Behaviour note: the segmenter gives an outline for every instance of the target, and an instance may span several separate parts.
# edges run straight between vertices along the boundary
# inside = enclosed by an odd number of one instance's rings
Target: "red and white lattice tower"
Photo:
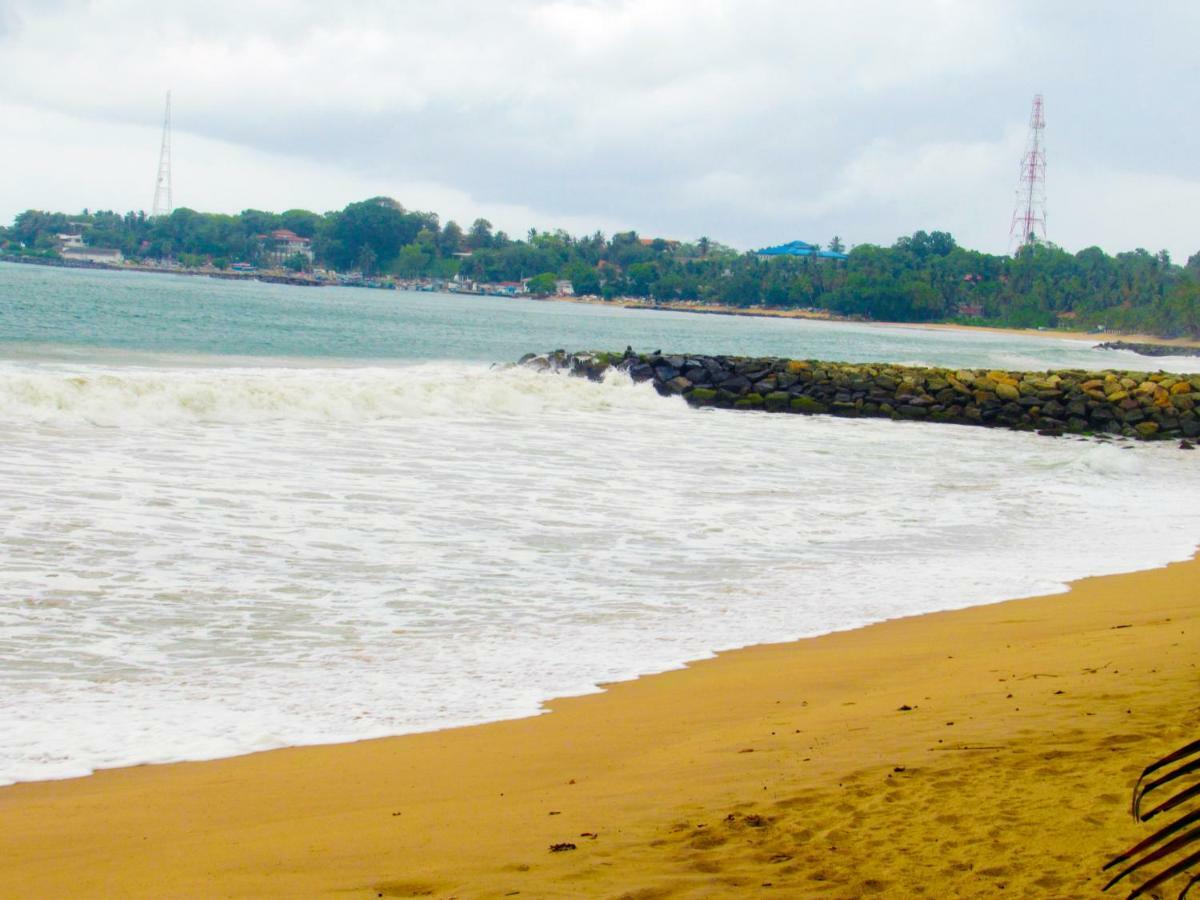
[[[1015,252],[1027,244],[1046,239],[1045,179],[1046,175],[1046,159],[1043,133],[1045,124],[1042,94],[1036,94],[1033,100],[1026,151],[1022,160],[1016,199],[1010,230],[1010,251]]]
[[[173,198],[171,168],[171,91],[167,91],[160,152],[160,156],[151,216],[157,217],[170,215],[173,209]]]

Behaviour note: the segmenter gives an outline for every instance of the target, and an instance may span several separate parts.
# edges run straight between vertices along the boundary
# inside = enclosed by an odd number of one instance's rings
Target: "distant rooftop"
[[[787,243],[758,250],[756,255],[763,256],[815,256],[819,258],[843,260],[848,259],[847,254],[828,250],[822,250],[819,246],[800,240],[794,240]]]

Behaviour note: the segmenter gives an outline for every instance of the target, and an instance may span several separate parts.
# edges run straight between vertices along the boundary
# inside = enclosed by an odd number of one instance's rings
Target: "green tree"
[[[464,235],[462,229],[452,220],[446,223],[438,237],[437,246],[441,256],[450,256],[461,251],[464,244]]]
[[[284,267],[294,272],[306,272],[311,270],[312,266],[308,257],[301,253],[297,252],[285,259],[283,263]]]
[[[488,249],[494,247],[494,239],[492,233],[492,225],[487,219],[477,218],[471,226],[466,241],[466,246],[472,250]]]
[[[432,256],[416,243],[412,243],[402,248],[395,262],[393,269],[400,277],[413,278],[418,277],[428,272]]]
[[[555,292],[557,279],[555,273],[551,272],[543,272],[529,279],[527,286],[530,293],[536,295],[548,295]]]

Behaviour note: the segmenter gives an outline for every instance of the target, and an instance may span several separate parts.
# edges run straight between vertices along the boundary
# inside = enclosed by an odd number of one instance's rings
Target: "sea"
[[[597,685],[676,668],[724,649],[803,638],[903,616],[1055,592],[1077,577],[1150,568],[1191,556],[1200,537],[1200,457],[1166,444],[1140,444],[908,423],[693,409],[615,374],[599,384],[509,365],[528,351],[599,349],[742,354],[1016,369],[1075,367],[1197,371],[1200,358],[1147,359],[1062,338],[649,311],[597,305],[343,288],[309,288],[201,278],[0,264],[0,784],[81,776],[101,768],[221,757],[278,747],[357,740],[539,714],[546,699],[598,691]]]

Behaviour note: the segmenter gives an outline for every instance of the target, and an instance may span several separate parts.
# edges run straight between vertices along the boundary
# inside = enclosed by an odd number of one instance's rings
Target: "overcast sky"
[[[0,0],[0,221],[30,207],[75,211],[83,208],[150,209],[165,91],[173,90],[175,204],[208,211],[302,207],[324,212],[379,193],[465,224],[482,215],[516,235],[533,226],[583,232],[635,228],[644,235],[692,239],[702,234],[744,249],[795,239],[885,243],[920,228],[949,230],[967,247],[1004,252],[1033,94],[1045,94],[1049,238],[1067,248],[1168,249],[1178,262],[1200,249],[1200,66],[1197,62],[1200,2],[768,2],[764,0],[509,0],[390,2],[59,0]]]

